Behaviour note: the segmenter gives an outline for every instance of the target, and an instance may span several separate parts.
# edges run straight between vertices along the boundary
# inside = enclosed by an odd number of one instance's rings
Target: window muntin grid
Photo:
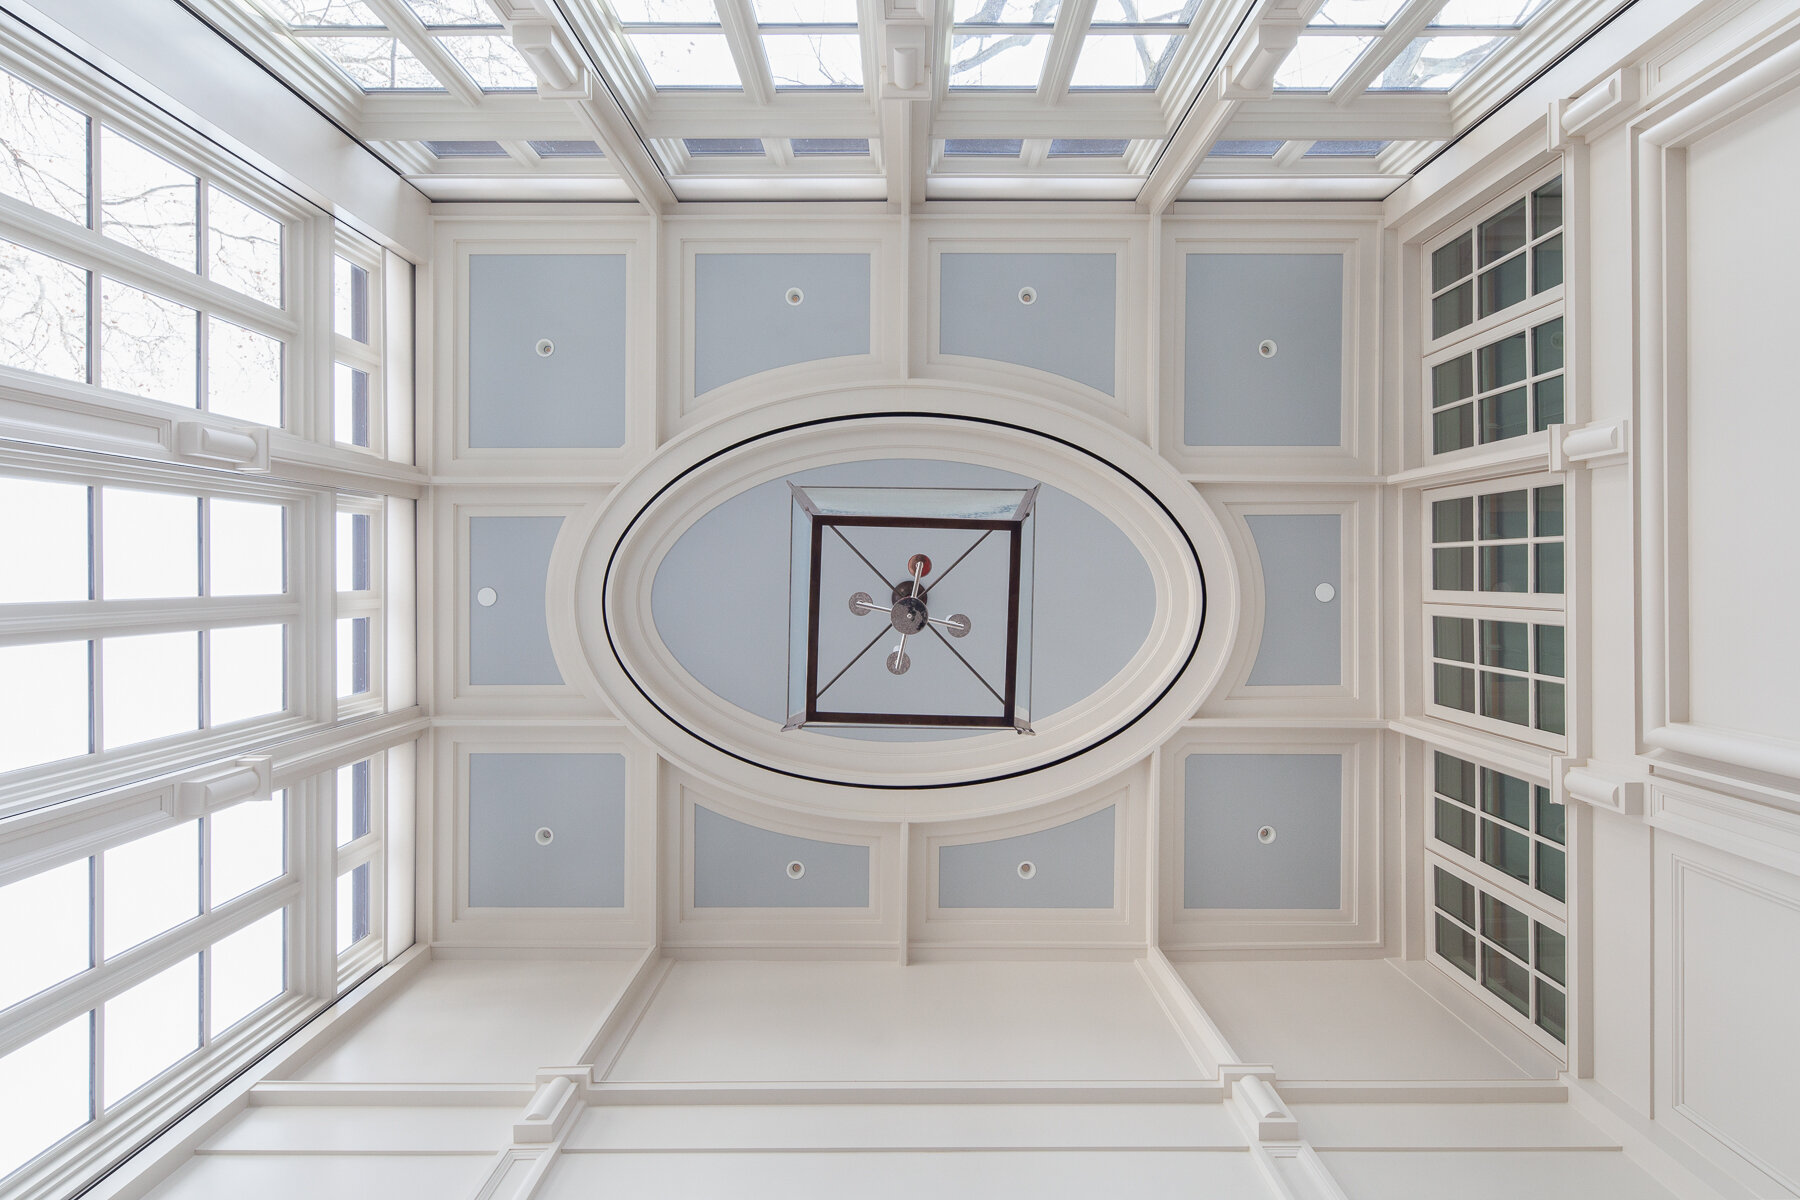
[[[384,340],[381,259],[378,249],[341,236],[333,267],[333,356],[331,437],[339,445],[378,452],[382,449],[385,414],[381,348]]]
[[[1510,726],[1536,730],[1560,739],[1566,733],[1564,627],[1531,621],[1457,615],[1454,610],[1428,612],[1427,651],[1430,663],[1430,703],[1443,709],[1496,723],[1502,731]]]
[[[1567,1044],[1567,952],[1565,928],[1537,913],[1524,911],[1433,860],[1428,860],[1432,874],[1432,951],[1442,963],[1474,982],[1519,1024],[1539,1030],[1556,1044]]]
[[[385,632],[383,595],[385,502],[375,498],[342,496],[339,500],[334,527],[336,614],[334,629],[336,652],[336,691],[340,712],[378,709],[383,691]]]
[[[1563,277],[1563,178],[1559,175],[1518,197],[1437,247],[1429,256],[1430,340],[1439,340],[1562,285]]]
[[[481,0],[406,0],[429,41],[420,46],[415,32],[389,26],[378,12],[359,0],[272,0],[271,7],[296,41],[320,54],[358,89],[366,93],[403,91],[440,92],[447,90],[443,73],[459,71],[481,92],[535,92],[537,79],[523,56],[515,48],[494,11]],[[420,57],[425,52],[437,65]]]
[[[384,848],[386,801],[386,757],[384,752],[340,767],[333,773],[331,791],[336,817],[335,880],[331,928],[341,991],[384,958],[383,937],[385,918]]]
[[[1428,361],[1427,375],[1430,396],[1432,453],[1442,454],[1539,432],[1566,419],[1566,364],[1564,318],[1560,315],[1502,335],[1471,350],[1459,349]]]
[[[1549,788],[1434,750],[1432,777],[1432,832],[1439,846],[1459,853],[1559,905],[1566,900],[1565,806],[1552,801]]]
[[[1561,596],[1565,590],[1564,489],[1560,482],[1504,489],[1427,494],[1430,553],[1428,590],[1442,598],[1506,595]]]

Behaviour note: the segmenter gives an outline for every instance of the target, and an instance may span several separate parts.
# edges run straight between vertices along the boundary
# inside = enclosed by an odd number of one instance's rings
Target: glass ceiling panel
[[[619,20],[626,24],[656,24],[719,25],[718,13],[712,0],[612,0],[612,7]]]
[[[1302,36],[1276,73],[1275,86],[1279,89],[1300,89],[1329,90],[1350,68],[1375,38],[1364,36],[1327,35],[1323,36]]]
[[[954,33],[951,53],[950,84],[951,89],[1036,89],[1051,38],[1050,33],[1034,34],[995,31],[991,33]]]
[[[1048,153],[1049,157],[1091,157],[1098,158],[1123,156],[1129,145],[1128,139],[1052,139]]]
[[[956,0],[955,21],[959,24],[1015,24],[1048,25],[1053,23],[1060,7],[1060,0]]]
[[[859,89],[862,85],[861,38],[855,33],[812,34],[806,33],[770,33],[762,37],[776,90],[833,88],[838,89]]]
[[[495,13],[484,0],[407,0],[408,5],[425,25],[430,26],[483,25],[493,26],[501,23]]]
[[[384,27],[384,22],[360,0],[274,0],[273,7],[277,13],[285,17],[290,25],[298,27]]]
[[[1370,90],[1398,90],[1449,91],[1509,39],[1502,37],[1474,35],[1470,36],[1437,36],[1416,38],[1384,69],[1380,77],[1370,85]]]
[[[741,82],[726,39],[722,34],[694,33],[660,33],[643,30],[630,30],[627,36],[643,62],[654,86],[660,89],[689,88],[741,88]]]
[[[1072,89],[1093,89],[1098,88],[1151,90],[1158,85],[1172,62],[1181,40],[1181,35],[1106,34],[1095,32],[1084,38],[1070,84]]]
[[[469,74],[484,91],[535,91],[537,84],[536,76],[526,61],[507,37],[495,35],[444,35],[439,39],[445,48]]]
[[[1186,25],[1192,21],[1199,8],[1199,0],[1101,0],[1097,2],[1092,19],[1093,24],[1171,24]]]
[[[753,138],[685,138],[682,143],[691,157],[707,157],[764,156],[764,148],[761,140]]]
[[[1208,153],[1208,158],[1271,158],[1285,143],[1279,140],[1221,140],[1213,144]]]
[[[1449,0],[1431,22],[1432,26],[1456,26],[1523,27],[1549,0]]]
[[[444,90],[440,81],[396,39],[391,37],[322,37],[305,39],[319,49],[365,91],[396,90]]]
[[[1371,159],[1377,157],[1390,143],[1386,141],[1351,140],[1321,140],[1313,143],[1304,154],[1304,158],[1354,158]]]
[[[811,138],[790,138],[790,148],[796,156],[816,157],[823,156],[869,156],[871,142],[867,139]]]
[[[1328,0],[1311,22],[1312,26],[1384,27],[1404,5],[1407,0]]]
[[[754,0],[753,7],[757,21],[762,24],[801,24],[806,25],[823,24],[854,25],[858,21],[855,0]]]
[[[1016,158],[1021,155],[1023,143],[1022,139],[949,139],[944,142],[944,152],[946,156],[967,157],[999,157]]]

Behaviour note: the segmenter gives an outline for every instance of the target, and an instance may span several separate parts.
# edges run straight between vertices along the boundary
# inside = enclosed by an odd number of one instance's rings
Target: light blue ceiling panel
[[[471,753],[469,773],[469,904],[478,907],[622,907],[624,900],[626,762],[622,755],[578,753]]]
[[[1189,254],[1186,259],[1184,443],[1190,446],[1337,446],[1341,444],[1343,255],[1326,254]]]
[[[1338,685],[1341,681],[1341,518],[1334,514],[1263,514],[1245,516],[1259,555],[1264,587],[1264,617],[1261,638],[1248,682],[1252,685]]]
[[[469,445],[478,448],[598,448],[623,446],[626,434],[626,350],[628,329],[625,256],[584,254],[474,255],[469,260]]]
[[[865,908],[869,906],[871,865],[868,845],[849,845],[783,834],[741,822],[696,805],[694,812],[694,905],[703,908],[815,907],[822,908]],[[803,868],[797,876],[790,867],[797,862]]]
[[[869,254],[703,253],[695,255],[694,340],[695,393],[700,395],[729,382],[782,366],[871,353],[871,264]],[[799,303],[789,302],[793,290],[798,289]]]
[[[1302,753],[1247,754],[1195,753],[1185,757],[1184,907],[1192,909],[1338,909],[1340,900],[1343,757],[1338,754]],[[1272,833],[1272,841],[1258,837],[1266,826]]]
[[[554,544],[564,518],[556,516],[489,517],[471,517],[469,524],[470,619],[469,644],[470,683],[480,685],[563,683],[549,640],[546,613],[547,572]]]
[[[1116,256],[1109,254],[946,253],[940,256],[939,352],[995,360],[1029,367],[1067,378],[1112,396],[1115,389]],[[1029,289],[1030,303],[1021,299],[1023,289]]]
[[[1045,830],[989,841],[942,847],[939,852],[939,907],[944,908],[1044,908],[1111,909],[1114,899],[1114,846],[1116,809],[1109,808]],[[1021,864],[1029,864],[1029,871],[1021,872]]]

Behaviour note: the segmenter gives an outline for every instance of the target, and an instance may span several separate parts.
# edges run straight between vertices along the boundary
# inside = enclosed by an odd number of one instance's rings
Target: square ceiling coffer
[[[972,730],[1010,728],[1029,734],[1033,566],[1037,488],[841,487],[792,485],[787,727],[930,727]]]

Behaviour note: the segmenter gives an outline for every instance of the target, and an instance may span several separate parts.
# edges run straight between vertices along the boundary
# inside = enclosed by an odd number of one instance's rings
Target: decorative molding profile
[[[1551,426],[1549,469],[1554,472],[1566,471],[1578,466],[1592,468],[1628,464],[1631,456],[1630,419],[1620,418],[1579,426]]]
[[[588,100],[591,95],[591,79],[575,49],[556,25],[548,20],[515,20],[510,29],[512,44],[527,61],[538,80],[538,96],[547,99]]]
[[[243,801],[271,799],[273,794],[273,758],[266,755],[242,757],[220,768],[181,782],[170,793],[169,815],[176,821],[189,820]]]
[[[1547,124],[1548,148],[1553,151],[1563,150],[1570,141],[1589,141],[1610,129],[1634,110],[1643,92],[1640,68],[1629,67],[1619,69],[1594,86],[1574,97],[1551,101]]]
[[[1626,816],[1634,817],[1644,815],[1644,781],[1629,778],[1621,774],[1580,761],[1570,762],[1563,778],[1563,792],[1565,797]]]

